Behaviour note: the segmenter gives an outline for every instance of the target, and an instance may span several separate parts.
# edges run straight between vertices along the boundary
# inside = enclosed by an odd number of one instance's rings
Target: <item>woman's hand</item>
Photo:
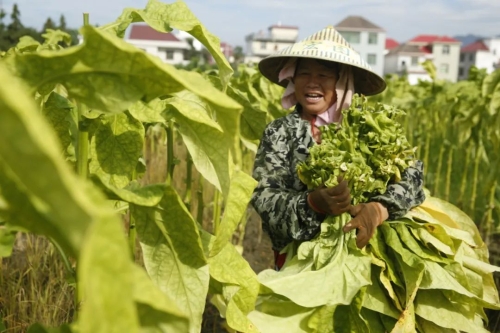
[[[358,248],[363,248],[369,241],[373,235],[377,227],[387,219],[389,215],[386,207],[377,202],[370,202],[368,203],[364,203],[352,206],[349,212],[354,218],[344,226],[343,231],[348,232],[354,229],[358,229],[356,240],[356,244]]]
[[[321,187],[309,193],[307,200],[310,207],[315,211],[321,214],[335,215],[339,215],[345,212],[349,211],[351,199],[350,192],[347,181],[339,179],[339,184],[331,188]]]

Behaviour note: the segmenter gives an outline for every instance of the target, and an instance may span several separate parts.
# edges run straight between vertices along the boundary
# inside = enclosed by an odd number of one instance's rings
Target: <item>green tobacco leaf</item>
[[[101,181],[101,184],[105,187],[107,191],[114,200],[121,200],[133,204],[140,206],[151,207],[156,206],[161,200],[165,192],[166,184],[157,184],[142,186],[136,181],[133,181],[126,186],[127,187],[121,189],[105,183]]]
[[[150,0],[144,10],[129,8],[125,9],[121,15],[116,21],[101,27],[102,30],[112,32],[118,36],[123,37],[127,28],[131,23],[138,22],[145,22],[155,30],[166,33],[176,29],[188,32],[205,46],[214,58],[219,68],[220,76],[225,87],[233,73],[232,68],[222,52],[220,46],[220,40],[214,35],[207,31],[207,30],[191,11],[184,2],[176,2],[172,4],[166,4],[156,0]]]
[[[314,312],[309,320],[308,325],[312,330],[310,331],[313,333],[335,333],[334,328],[334,313],[336,312],[337,306],[322,306]],[[343,318],[344,323],[346,318]]]
[[[113,215],[105,216],[94,222],[87,232],[81,254],[78,263],[78,291],[82,300],[81,311],[78,317],[79,333],[88,333],[139,332],[139,321],[136,310],[133,291],[135,282],[127,242],[124,236],[123,227],[117,216]]]
[[[232,176],[230,185],[228,198],[226,203],[222,220],[216,234],[216,238],[210,252],[210,256],[215,256],[229,243],[234,232],[237,226],[240,222],[246,210],[252,194],[257,182],[249,175],[241,171],[235,171]]]
[[[361,288],[371,283],[370,275],[371,267],[371,257],[357,253],[351,253],[347,254],[347,250],[343,249],[338,259],[329,263],[321,269],[314,271],[307,267],[301,268],[300,262],[297,258],[297,263],[290,262],[289,266],[278,272],[271,270],[266,270],[260,273],[258,277],[261,284],[276,294],[286,297],[298,305],[310,308],[324,305],[349,304]],[[310,281],[336,281],[336,283],[310,283]]]
[[[169,108],[166,114],[168,118],[173,117],[178,125],[178,129],[191,156],[194,164],[197,169],[203,176],[226,196],[229,191],[230,182],[229,169],[229,152],[232,142],[228,141],[226,136],[219,124],[210,118],[203,104],[200,104],[197,99],[190,99],[183,94],[182,97],[174,97],[169,100]]]
[[[168,297],[174,301],[177,307],[191,319],[190,332],[200,332],[202,315],[208,290],[209,278],[208,266],[206,261],[196,223],[184,206],[181,199],[172,187],[167,187],[163,198],[158,206],[150,208],[131,205],[131,214],[135,221],[143,253],[144,264],[149,275],[153,281]]]
[[[102,119],[91,141],[91,159],[89,167],[89,171],[99,176],[103,182],[119,188],[122,188],[129,184],[132,178],[132,174],[136,167],[140,156],[142,155],[143,143],[145,132],[142,124],[127,113],[112,115]]]
[[[34,220],[17,219],[19,225],[27,228],[35,227],[29,230],[51,237],[71,255],[76,256],[80,249],[85,231],[92,220],[101,214],[99,209],[94,208],[94,202],[89,195],[89,184],[83,182],[74,175],[60,154],[61,147],[54,132],[41,114],[24,88],[18,80],[10,75],[4,68],[0,66],[0,81],[10,83],[6,85],[0,85],[0,152],[0,165],[13,176],[7,176],[5,172],[0,173],[2,193],[11,210],[29,210]],[[12,200],[18,193],[23,201]],[[3,187],[8,183],[10,188]],[[71,228],[67,228],[70,220]]]
[[[137,310],[141,326],[141,333],[167,332],[178,333],[188,332],[189,328],[189,321],[185,314],[179,310],[174,301],[164,294],[159,289],[150,279],[145,270],[133,264],[132,270],[134,285],[134,299],[137,303]]]
[[[500,83],[500,71],[495,71],[485,77],[483,81],[482,88],[482,97],[486,99],[489,95],[493,94],[496,88]]]
[[[26,52],[32,52],[36,51],[41,44],[31,36],[23,36],[19,39],[19,43],[15,46],[16,51],[23,53]]]
[[[363,300],[363,307],[371,310],[391,317],[397,319],[399,318],[400,312],[396,308],[393,303],[393,301],[389,298],[384,290],[379,281],[379,276],[378,269],[372,269],[372,284],[368,286],[365,296]]]
[[[235,88],[229,86],[227,90],[227,94],[236,101],[243,106],[243,111],[241,115],[240,129],[242,137],[248,140],[260,140],[265,128],[266,124],[267,113],[266,112],[256,108],[250,103],[246,94]]]
[[[67,46],[71,45],[72,40],[71,35],[64,31],[51,29],[47,29],[45,33],[41,34],[44,39],[44,45],[56,45],[59,43],[63,43]]]
[[[158,99],[153,100],[148,103],[143,102],[139,101],[129,107],[128,111],[133,117],[143,123],[165,123],[165,119],[162,115],[162,113],[167,107],[167,101]]]
[[[11,255],[13,246],[15,242],[17,231],[14,229],[8,226],[2,225],[0,225],[0,258],[4,257],[8,257]]]
[[[354,298],[349,305],[339,305],[335,311],[334,318],[334,333],[369,333],[370,329],[367,321],[361,316],[361,312],[364,295],[365,291],[363,290],[366,288],[362,288]],[[329,320],[326,317],[325,320]]]
[[[187,89],[202,97],[214,105],[227,109],[240,110],[240,106],[226,95],[215,88],[198,73],[179,70],[172,66],[162,62],[158,57],[150,55],[130,44],[112,35],[96,29],[91,26],[86,26],[81,29],[84,41],[80,45],[57,51],[42,51],[30,54],[16,55],[5,58],[5,62],[15,75],[24,79],[34,91],[38,90],[43,95],[51,91],[55,83],[59,83],[67,89],[69,99],[76,99],[91,108],[105,112],[120,113],[126,110],[139,100],[148,102],[158,97],[177,92]]]
[[[255,274],[247,262],[236,250],[233,245],[229,243],[225,243],[225,245],[217,254],[209,259],[210,274],[212,278],[223,284],[223,294],[226,305],[226,310],[225,317],[229,326],[236,331],[244,333],[249,333],[258,332],[255,326],[247,317],[248,313],[254,310],[255,304],[259,290],[259,283]]]
[[[497,115],[500,111],[500,79],[494,90],[492,93],[489,109],[489,113],[493,116]]]
[[[55,92],[52,92],[43,106],[43,114],[52,126],[56,133],[60,141],[64,151],[67,151],[68,147],[72,144],[72,139],[70,133],[70,123],[67,119],[70,117],[69,113],[74,107],[66,98]]]
[[[469,307],[465,307],[461,304],[467,304],[467,299],[459,303],[451,302],[442,292],[438,291],[421,290],[417,295],[415,302],[416,306],[416,314],[428,321],[432,322],[436,325],[444,328],[457,330],[462,332],[473,333],[487,333],[488,331],[474,322],[474,314]]]
[[[248,317],[256,326],[260,333],[279,333],[302,332],[309,332],[308,322],[311,320],[311,316],[315,310],[313,309],[301,307],[291,301],[273,298],[268,298],[259,300],[255,310],[250,313]]]

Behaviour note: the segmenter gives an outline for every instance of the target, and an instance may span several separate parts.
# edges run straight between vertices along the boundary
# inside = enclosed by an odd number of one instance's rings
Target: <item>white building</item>
[[[295,26],[287,26],[278,24],[269,27],[267,34],[260,30],[260,32],[247,35],[245,39],[246,43],[246,52],[245,63],[258,63],[259,61],[275,52],[292,45],[297,41],[299,28]]]
[[[428,49],[415,45],[411,45],[404,43],[391,48],[385,56],[384,75],[391,74],[396,74],[400,76],[406,76],[410,84],[417,84],[419,80],[428,81],[432,79],[421,65],[425,60],[432,59],[432,54]]]
[[[177,37],[171,33],[161,33],[146,25],[135,24],[131,26],[128,36],[125,40],[129,43],[134,45],[150,54],[157,56],[166,63],[174,65],[178,64],[185,65],[189,63],[189,59],[187,59],[187,52],[190,48],[189,44],[184,40]]]
[[[382,76],[384,71],[384,58],[386,38],[385,30],[360,16],[348,16],[334,27],[360,55],[369,64],[373,71]]]
[[[431,60],[436,68],[436,78],[440,80],[447,80],[452,82],[456,82],[458,77],[458,71],[459,55],[461,42],[455,39],[446,36],[426,35],[419,35],[409,41],[391,49],[385,56],[385,67],[384,74],[393,74],[406,75],[411,84],[416,84],[420,80],[432,80],[421,64],[427,60]]]
[[[480,69],[486,69],[487,74],[491,73],[495,70],[500,68],[500,37],[492,38],[479,40],[463,47],[460,52],[460,63],[458,77],[459,80],[467,79],[471,67],[474,66]]]

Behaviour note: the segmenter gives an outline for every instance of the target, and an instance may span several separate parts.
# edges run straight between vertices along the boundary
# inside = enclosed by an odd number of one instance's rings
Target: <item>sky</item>
[[[500,0],[314,0],[184,0],[186,4],[208,30],[221,40],[235,46],[245,46],[245,36],[254,32],[265,31],[274,24],[299,26],[299,39],[305,38],[329,25],[335,25],[350,15],[359,15],[384,29],[388,38],[392,38],[402,43],[420,34],[428,34],[454,36],[471,34],[487,37],[500,36]],[[39,30],[49,16],[58,23],[59,17],[63,14],[69,27],[81,27],[83,12],[89,12],[91,24],[103,25],[115,20],[121,13],[124,8],[130,7],[140,9],[145,7],[148,0],[0,0],[0,4],[9,15],[13,5],[17,2],[21,15],[21,20],[24,25],[33,27]],[[170,4],[176,0],[163,0]],[[9,22],[8,17],[4,21]]]

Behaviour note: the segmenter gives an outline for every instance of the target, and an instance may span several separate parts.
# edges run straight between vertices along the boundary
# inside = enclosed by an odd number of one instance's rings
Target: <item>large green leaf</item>
[[[183,93],[178,96],[169,99],[169,108],[166,114],[167,118],[173,117],[178,127],[180,133],[197,169],[203,176],[206,179],[220,190],[226,197],[229,192],[230,181],[229,168],[229,153],[232,142],[228,140],[220,125],[209,116],[205,107],[194,95],[187,93]]]
[[[487,76],[486,76],[482,84],[482,96],[483,98],[492,97],[488,95],[493,94],[496,88],[500,83],[500,71],[498,69]]]
[[[246,333],[258,332],[257,328],[247,317],[249,312],[253,311],[259,290],[259,283],[255,274],[247,262],[236,250],[232,244],[226,242],[224,247],[214,256],[209,259],[210,274],[212,278],[223,284],[223,295],[226,305],[225,317],[229,326],[239,332]]]
[[[240,106],[226,95],[214,87],[198,73],[179,70],[172,66],[162,62],[159,58],[148,54],[128,43],[112,35],[96,29],[91,26],[84,26],[81,30],[84,40],[82,44],[59,51],[42,51],[30,54],[14,55],[4,58],[9,68],[15,75],[23,78],[34,91],[39,90],[42,94],[50,92],[56,83],[63,85],[67,90],[69,98],[78,100],[90,108],[108,112],[119,113],[124,111],[139,100],[147,102],[158,97],[188,89],[214,105],[228,109],[239,110]]]
[[[266,124],[267,113],[253,106],[248,99],[246,94],[235,88],[229,86],[227,90],[227,94],[236,101],[243,106],[243,111],[241,115],[240,130],[243,137],[248,140],[260,140],[265,128]]]
[[[124,236],[123,229],[117,216],[103,214],[102,218],[93,222],[87,232],[78,264],[78,292],[82,301],[81,310],[78,320],[80,333],[88,333],[139,332],[139,321],[134,300],[134,277],[127,242]]]
[[[162,197],[163,197],[166,185],[164,184],[157,184],[142,186],[136,181],[133,181],[124,188],[117,188],[109,184],[101,183],[105,188],[108,195],[111,199],[120,200],[133,204],[141,206],[151,207],[155,206],[160,202]]]
[[[67,119],[70,117],[69,113],[74,107],[68,100],[56,92],[52,92],[44,104],[42,112],[54,129],[60,141],[64,151],[66,152],[72,142],[72,139],[70,133],[70,123]]]
[[[143,125],[128,113],[119,113],[121,114],[111,115],[102,119],[94,134],[91,143],[91,159],[89,167],[89,171],[97,175],[106,183],[119,188],[125,187],[132,179],[132,174],[136,167],[139,158],[142,154],[144,137],[145,133]]]
[[[466,299],[461,303],[452,302],[440,291],[421,290],[417,295],[416,300],[416,314],[428,321],[432,322],[437,325],[446,329],[454,329],[461,332],[474,333],[487,333],[488,331],[481,325],[477,325],[475,322],[473,308],[462,305],[467,303]]]
[[[219,39],[208,31],[189,9],[185,3],[180,1],[170,4],[166,4],[156,0],[149,0],[144,10],[129,8],[125,9],[121,15],[116,21],[101,27],[102,30],[112,32],[118,36],[123,37],[127,28],[131,23],[138,22],[145,22],[154,29],[158,31],[167,33],[175,29],[183,30],[189,33],[203,44],[209,51],[214,58],[219,68],[220,76],[224,86],[226,86],[233,72],[232,68],[222,52]]]
[[[149,208],[131,205],[131,213],[135,221],[143,253],[144,263],[149,275],[153,281],[168,297],[174,301],[177,307],[191,319],[190,332],[200,332],[202,315],[208,290],[209,278],[208,266],[206,261],[196,223],[184,206],[181,199],[172,187],[167,187],[164,196],[158,206]]]
[[[54,132],[37,108],[21,83],[0,66],[0,80],[9,84],[0,85],[0,140],[0,158],[5,169],[13,176],[9,178],[4,172],[0,173],[2,192],[11,210],[21,210],[28,209],[44,220],[16,220],[20,225],[28,228],[36,225],[36,231],[52,238],[72,255],[76,255],[81,247],[85,231],[94,218],[100,215],[99,209],[94,207],[93,201],[89,195],[89,184],[83,182],[74,175],[60,154],[61,146]],[[10,192],[12,188],[24,198],[21,203],[6,197],[14,194]],[[11,188],[3,188],[7,182]],[[71,222],[71,228],[67,227]]]
[[[246,210],[252,194],[257,182],[249,175],[241,171],[235,171],[232,176],[230,186],[228,198],[225,205],[223,218],[218,229],[217,228],[216,238],[211,249],[210,256],[215,256],[229,243],[234,232],[237,226],[240,222]]]
[[[129,107],[128,111],[133,117],[143,123],[165,123],[165,119],[162,115],[162,112],[166,109],[167,105],[167,101],[158,98],[153,100],[148,103],[142,102],[144,101],[139,101]]]
[[[176,306],[174,301],[164,294],[159,289],[150,279],[145,270],[133,264],[132,272],[134,284],[134,299],[137,304],[137,309],[141,326],[141,333],[181,333],[188,332],[189,328],[189,321],[185,314]]]
[[[7,257],[11,255],[13,246],[15,242],[17,231],[7,225],[0,225],[0,258],[5,257]]]

